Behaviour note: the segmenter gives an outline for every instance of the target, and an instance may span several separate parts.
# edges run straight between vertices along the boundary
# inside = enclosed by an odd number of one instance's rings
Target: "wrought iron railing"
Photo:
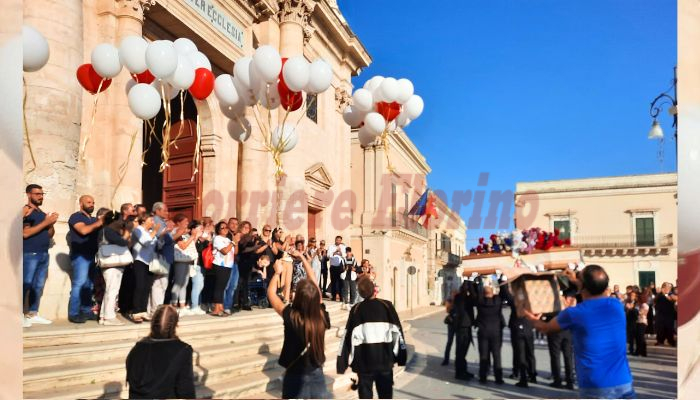
[[[586,248],[625,248],[664,247],[671,247],[674,245],[673,234],[662,234],[651,237],[636,237],[632,235],[611,235],[585,236],[575,236],[571,239],[573,247]]]
[[[457,266],[461,264],[461,260],[459,256],[460,255],[455,254],[450,251],[446,250],[440,250],[439,255],[440,253],[440,260],[443,264],[451,266]]]
[[[415,218],[404,214],[397,213],[396,217],[392,221],[394,227],[402,228],[427,238],[428,237],[428,233],[427,229],[423,227],[420,223],[415,220]]]

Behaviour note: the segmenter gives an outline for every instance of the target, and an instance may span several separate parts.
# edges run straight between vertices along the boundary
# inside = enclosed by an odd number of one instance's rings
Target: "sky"
[[[659,141],[646,139],[652,120],[649,114],[650,103],[658,95],[671,87],[677,58],[677,13],[675,0],[450,0],[440,1],[402,0],[338,0],[339,7],[351,27],[372,57],[372,64],[351,81],[356,88],[375,75],[410,78],[425,103],[424,113],[404,130],[425,157],[432,170],[427,179],[430,189],[444,191],[451,207],[453,191],[486,190],[481,223],[469,223],[474,203],[461,207],[459,213],[468,225],[467,248],[474,247],[478,238],[500,230],[484,226],[490,192],[515,190],[516,182],[675,172],[675,143],[673,139],[672,117],[664,110],[658,119],[665,133],[662,164],[659,159]],[[487,186],[477,186],[480,173],[488,173]],[[508,230],[512,228],[512,202]]]

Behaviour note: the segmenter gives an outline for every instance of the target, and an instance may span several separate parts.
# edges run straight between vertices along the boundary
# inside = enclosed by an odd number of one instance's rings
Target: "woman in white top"
[[[142,215],[137,219],[139,226],[133,232],[131,237],[133,242],[132,252],[134,260],[133,267],[134,282],[133,303],[133,308],[131,318],[132,322],[139,323],[148,320],[147,307],[150,291],[149,264],[155,256],[157,241],[157,233],[160,228],[160,224],[154,224],[154,220],[152,216],[148,215]]]
[[[214,307],[210,315],[217,316],[224,316],[224,308],[223,304],[224,292],[230,278],[232,269],[234,262],[234,244],[227,236],[229,232],[228,226],[225,221],[220,221],[215,228],[215,236],[212,243],[214,259],[213,262],[213,267],[216,277],[213,298]]]
[[[638,311],[638,316],[636,326],[636,353],[633,355],[639,355],[643,357],[647,357],[647,353],[645,333],[647,329],[648,321],[649,306],[647,300],[646,291],[640,295],[640,299],[637,303]]]

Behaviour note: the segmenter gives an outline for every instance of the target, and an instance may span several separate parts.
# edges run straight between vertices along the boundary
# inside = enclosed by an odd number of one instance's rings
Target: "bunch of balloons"
[[[109,43],[103,43],[95,47],[91,54],[91,63],[81,65],[77,71],[77,78],[81,85],[92,94],[106,90],[111,85],[111,80],[121,72],[122,67],[126,67],[133,79],[127,83],[126,88],[129,106],[132,112],[140,119],[147,120],[154,118],[158,113],[165,98],[172,99],[181,91],[188,90],[193,97],[200,100],[206,99],[214,89],[214,78],[209,61],[190,39],[180,38],[174,41],[159,40],[149,43],[141,36],[127,36],[121,42],[119,48]]]
[[[347,107],[343,114],[344,121],[353,128],[360,127],[358,137],[362,145],[372,144],[379,136],[386,146],[387,132],[400,128],[404,128],[421,115],[424,105],[422,98],[414,93],[414,87],[411,81],[405,78],[397,79],[390,77],[374,76],[364,84],[363,88],[357,89],[352,96],[352,105]]]
[[[258,111],[259,105],[270,111],[281,107],[285,113],[283,124],[274,128],[261,117],[257,122],[261,129],[266,149],[275,155],[293,150],[298,141],[296,126],[285,122],[289,113],[300,109],[304,103],[304,93],[315,94],[323,92],[330,87],[333,74],[330,65],[320,58],[310,63],[301,55],[282,59],[276,49],[268,44],[257,48],[253,56],[240,58],[234,66],[233,75],[225,74],[219,75],[215,81],[215,93],[220,103],[222,112],[229,118],[228,129],[230,136],[241,143],[250,138],[251,124],[245,117],[246,107],[254,107],[254,111]],[[260,112],[252,114],[257,118]]]

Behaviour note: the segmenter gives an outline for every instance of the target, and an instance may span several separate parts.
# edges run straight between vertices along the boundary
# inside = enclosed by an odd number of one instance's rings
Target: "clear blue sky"
[[[482,217],[487,215],[489,191],[494,190],[515,190],[515,182],[543,180],[669,172],[675,170],[675,153],[670,116],[664,111],[660,120],[665,133],[665,162],[661,166],[657,156],[658,142],[646,139],[650,126],[649,105],[655,96],[671,85],[677,57],[676,1],[672,0],[458,0],[437,2],[416,0],[338,0],[340,9],[373,58],[373,64],[352,81],[357,88],[374,75],[410,78],[425,102],[425,112],[405,130],[427,159],[433,171],[428,177],[429,187],[446,191],[451,204],[451,193],[456,190],[476,190],[480,172],[490,173]],[[467,246],[474,247],[476,239],[499,229],[485,229],[481,226],[469,226]],[[462,217],[467,222],[473,211],[470,205],[459,210]]]

